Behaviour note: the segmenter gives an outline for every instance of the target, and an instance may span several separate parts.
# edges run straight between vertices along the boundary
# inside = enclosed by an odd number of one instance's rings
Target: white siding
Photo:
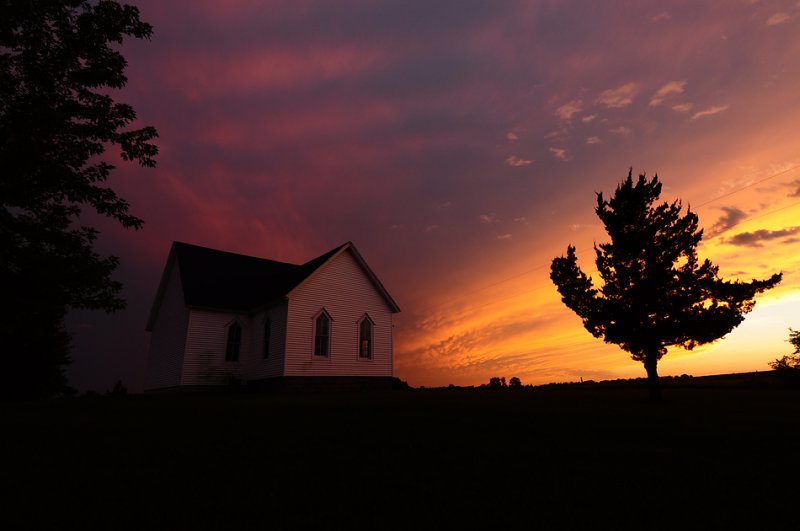
[[[183,366],[183,377],[180,383],[187,386],[204,385],[224,385],[230,383],[232,379],[244,380],[246,376],[245,369],[252,351],[253,335],[252,318],[246,314],[239,314],[192,309],[190,313],[188,328],[188,336]],[[228,327],[236,318],[242,327],[241,345],[238,362],[225,361]]]
[[[345,251],[320,269],[303,285],[294,292],[289,299],[285,367],[285,376],[392,376],[393,359],[392,346],[392,313],[385,300],[370,281],[349,251]],[[314,356],[313,349],[314,318],[323,307],[332,318],[330,356],[326,358]],[[358,323],[366,312],[373,321],[373,357],[369,361],[358,357]]]
[[[284,303],[266,309],[255,314],[253,320],[253,332],[252,336],[253,342],[251,350],[253,354],[247,362],[247,380],[255,380],[282,376],[285,350],[286,327],[288,306]],[[268,315],[271,323],[270,345],[268,358],[264,358],[264,323]]]
[[[189,312],[184,303],[183,293],[176,261],[171,269],[154,324],[151,331],[145,382],[145,390],[173,387],[181,384],[181,370],[183,362],[189,316]]]

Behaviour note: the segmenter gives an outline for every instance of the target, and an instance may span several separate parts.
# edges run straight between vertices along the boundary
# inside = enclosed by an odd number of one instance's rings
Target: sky
[[[200,0],[184,1],[136,0],[142,19],[155,26],[151,41],[126,40],[122,46],[130,82],[114,96],[137,109],[137,126],[154,125],[160,134],[157,169],[145,169],[120,161],[109,183],[146,222],[140,231],[127,230],[93,214],[84,217],[102,231],[97,250],[121,257],[116,279],[123,282],[128,308],[118,313],[72,312],[67,322],[75,338],[69,380],[80,389],[108,390],[119,379],[134,392],[142,389],[147,346],[145,323],[171,243],[175,240],[299,264],[351,240],[403,310],[395,320],[395,374],[415,386],[478,385],[494,376],[519,377],[526,384],[645,376],[643,366],[617,347],[592,337],[562,302],[549,277],[549,262],[575,244],[583,270],[594,270],[592,244],[608,241],[594,213],[597,191],[609,196],[629,171],[660,176],[664,202],[678,199],[698,213],[705,235],[698,254],[718,264],[722,278],[748,280],[784,272],[780,286],[762,295],[744,323],[722,340],[689,352],[672,348],[660,363],[660,374],[706,374],[768,370],[768,362],[790,352],[787,328],[800,326],[800,0],[619,1],[534,1]]]

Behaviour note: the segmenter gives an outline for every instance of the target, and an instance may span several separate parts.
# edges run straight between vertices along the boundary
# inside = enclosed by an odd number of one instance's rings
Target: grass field
[[[3,422],[4,521],[19,523],[4,529],[102,526],[148,528],[190,527],[261,528],[324,527],[333,528],[573,528],[582,526],[640,528],[798,528],[800,388],[740,382],[712,383],[665,388],[663,403],[648,403],[645,389],[627,386],[579,386],[493,391],[476,389],[418,390],[367,393],[168,395],[0,404]]]

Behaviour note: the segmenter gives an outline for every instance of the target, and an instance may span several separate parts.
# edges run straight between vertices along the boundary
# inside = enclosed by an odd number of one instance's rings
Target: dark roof
[[[239,311],[249,311],[273,301],[284,297],[322,265],[349,243],[344,244],[301,265],[287,263],[227,252],[180,242],[174,242],[173,247],[178,264],[184,295],[185,304],[189,306]]]

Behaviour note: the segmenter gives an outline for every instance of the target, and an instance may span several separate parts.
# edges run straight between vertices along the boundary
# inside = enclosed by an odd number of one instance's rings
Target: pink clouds
[[[638,90],[635,83],[627,83],[616,88],[603,91],[597,99],[597,103],[610,108],[618,108],[625,107],[631,104]]]
[[[766,26],[774,26],[786,23],[792,18],[788,13],[784,12],[778,12],[769,17],[766,22]]]
[[[173,239],[298,262],[349,239],[354,241],[403,308],[396,329],[398,375],[416,384],[484,382],[490,372],[512,367],[533,383],[574,369],[579,363],[605,375],[616,371],[560,305],[547,276],[548,261],[570,241],[589,248],[598,235],[592,212],[594,191],[612,189],[628,168],[656,171],[685,200],[702,201],[709,196],[699,183],[714,189],[738,167],[796,156],[796,91],[800,78],[794,67],[800,42],[789,34],[796,19],[776,16],[774,7],[724,1],[668,7],[654,1],[635,2],[623,10],[601,3],[589,10],[580,1],[522,3],[462,2],[308,2],[204,1],[187,5],[142,0],[142,18],[155,24],[154,41],[130,48],[130,84],[124,93],[145,124],[154,123],[161,134],[160,167],[141,179],[137,168],[121,171],[122,194],[146,220],[144,232],[113,235],[123,261],[148,278],[157,277],[162,254]],[[518,319],[500,315],[511,299],[517,305]],[[423,316],[439,324],[435,329],[416,326]],[[482,288],[502,280],[507,293]],[[482,321],[458,320],[459,310]],[[552,338],[567,338],[568,349]]]
[[[247,120],[236,119],[223,115],[217,115],[206,130],[199,132],[199,141],[224,148],[258,147],[270,142],[302,142],[321,137],[330,137],[357,130],[382,125],[389,125],[396,122],[399,111],[386,102],[378,101],[369,101],[359,105],[328,105],[323,107],[311,106],[304,108],[251,114]]]
[[[556,109],[556,116],[564,120],[568,120],[572,118],[573,115],[579,113],[583,108],[581,100],[574,100],[563,105]]]
[[[686,79],[682,81],[671,81],[659,88],[650,100],[650,106],[657,106],[663,103],[668,96],[675,94],[683,94],[686,83]]]
[[[505,160],[505,164],[512,167],[518,167],[527,166],[533,163],[533,160],[525,159],[512,155]]]
[[[692,121],[696,120],[703,117],[712,116],[728,110],[729,105],[715,105],[707,108],[701,111],[694,113],[691,118]]]
[[[187,97],[193,100],[201,100],[226,94],[239,93],[249,93],[279,89],[294,89],[310,84],[350,77],[385,64],[386,58],[377,50],[365,50],[354,46],[347,45],[333,48],[289,49],[269,49],[245,52],[234,57],[203,54],[188,55],[184,54],[165,59],[161,64],[161,73],[174,88],[184,91]]]

